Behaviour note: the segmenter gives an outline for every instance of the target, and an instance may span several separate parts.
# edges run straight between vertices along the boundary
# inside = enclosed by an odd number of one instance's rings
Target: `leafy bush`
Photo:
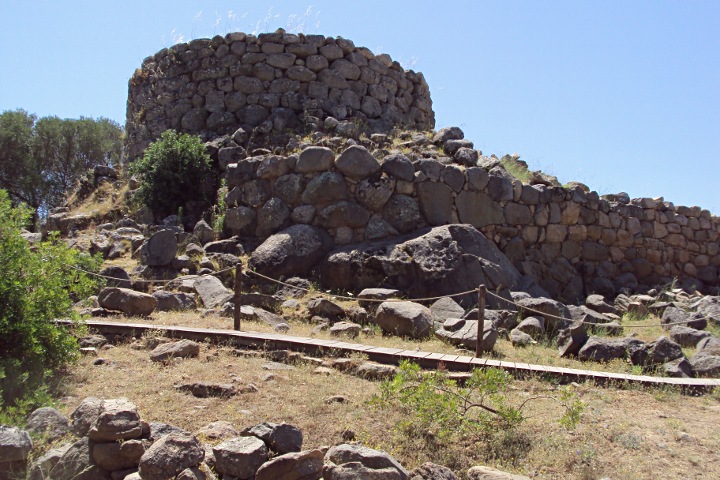
[[[72,309],[75,300],[86,297],[92,293],[96,286],[95,282],[76,268],[92,271],[98,268],[100,261],[69,248],[57,236],[32,247],[20,234],[33,212],[25,206],[13,207],[6,191],[0,189],[0,290],[0,401],[0,418],[6,419],[44,402],[53,373],[75,359],[78,353],[77,342],[69,331],[54,324],[53,320],[60,317],[78,318]]]
[[[410,439],[411,448],[418,448],[418,442],[413,443],[412,439],[421,439],[420,446],[430,461],[446,464],[455,461],[452,445],[481,442],[484,446],[481,450],[486,460],[496,459],[513,462],[523,457],[532,445],[522,427],[525,418],[521,412],[528,401],[544,398],[559,401],[567,410],[559,422],[568,429],[576,428],[585,404],[569,389],[562,390],[559,398],[544,396],[530,397],[522,401],[511,401],[506,393],[513,378],[501,369],[475,369],[462,385],[441,370],[425,372],[416,364],[404,361],[394,379],[381,383],[380,394],[373,399],[373,403],[380,407],[398,406],[405,416],[395,426],[405,437]]]
[[[158,141],[151,144],[145,151],[143,157],[134,161],[130,168],[131,173],[140,175],[140,186],[137,192],[137,198],[151,209],[156,216],[160,218],[177,213],[180,207],[187,211],[188,202],[198,201],[204,204],[210,204],[207,192],[208,183],[213,179],[212,161],[199,137],[177,132],[173,130],[166,130]]]

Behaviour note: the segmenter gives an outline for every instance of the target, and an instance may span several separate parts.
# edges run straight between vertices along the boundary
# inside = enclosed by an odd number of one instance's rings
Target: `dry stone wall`
[[[375,55],[365,47],[356,47],[351,40],[315,35],[299,35],[277,32],[255,36],[236,33],[177,44],[148,57],[130,79],[126,124],[129,159],[134,159],[165,130],[170,129],[191,133],[227,134],[242,126],[249,131],[258,127],[265,133],[299,127],[308,116],[320,119],[330,116],[338,120],[353,118],[366,124],[370,131],[388,131],[396,124],[415,129],[433,129],[435,120],[428,86],[422,74],[405,70],[386,54]]]
[[[392,238],[424,227],[456,223],[471,224],[493,240],[523,274],[530,276],[556,298],[575,301],[590,292],[612,294],[624,288],[635,289],[638,285],[655,286],[672,281],[673,277],[688,279],[699,287],[717,286],[720,263],[720,220],[698,207],[679,207],[659,199],[600,198],[596,192],[552,186],[523,184],[499,167],[487,168],[456,164],[448,158],[423,158],[412,161],[403,154],[392,153],[378,160],[365,147],[354,145],[337,154],[327,147],[308,147],[298,154],[287,156],[266,155],[232,160],[233,149],[218,152],[229,162],[225,173],[228,185],[226,226],[231,234],[264,238],[293,224],[309,224],[325,229],[338,245]]]

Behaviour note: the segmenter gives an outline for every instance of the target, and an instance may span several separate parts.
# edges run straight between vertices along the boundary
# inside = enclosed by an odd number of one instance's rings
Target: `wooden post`
[[[236,266],[235,274],[234,293],[234,330],[239,331],[241,324],[241,311],[240,313],[241,305],[242,283],[242,263],[238,262]]]
[[[484,284],[479,286],[478,293],[478,317],[477,332],[476,353],[476,357],[480,357],[483,351],[482,346],[484,330],[485,304],[486,288]]]

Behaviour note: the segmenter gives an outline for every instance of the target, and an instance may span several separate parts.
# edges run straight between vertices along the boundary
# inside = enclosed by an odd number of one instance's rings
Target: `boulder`
[[[275,327],[276,327],[287,322],[283,317],[267,311],[261,308],[257,308],[245,305],[242,305],[240,311],[240,316],[241,320],[260,322]]]
[[[323,480],[356,480],[360,479],[365,480],[404,480],[405,478],[396,469],[389,467],[375,469],[366,466],[359,462],[349,462],[342,465],[335,465],[331,464],[323,466],[322,473]]]
[[[176,386],[177,390],[189,393],[196,397],[201,398],[216,397],[227,398],[235,395],[236,391],[234,385],[230,384],[205,382],[194,382],[190,383],[187,383]]]
[[[692,378],[693,374],[692,367],[689,361],[684,356],[671,361],[666,363],[662,366],[662,370],[666,375],[670,377],[681,378]]]
[[[407,471],[391,456],[385,452],[354,444],[340,444],[330,448],[325,455],[325,462],[341,466],[352,462],[356,462],[367,468],[372,470],[391,469],[399,473],[399,479],[407,480]],[[392,478],[390,477],[367,477],[370,478]],[[341,478],[359,478],[357,477],[338,477]]]
[[[335,160],[335,156],[333,152],[330,148],[317,146],[311,146],[304,149],[300,154],[295,166],[295,171],[300,173],[321,172],[330,170]]]
[[[393,302],[385,302],[379,305],[375,318],[375,321],[381,328],[384,332],[414,338],[423,338],[429,335],[433,326],[433,319],[431,311],[426,307],[417,303],[406,301],[397,301]]]
[[[131,288],[131,279],[129,275],[126,270],[121,267],[117,266],[108,266],[99,272],[101,276],[108,277],[112,277],[112,279],[107,279],[106,286],[110,287]]]
[[[157,302],[156,311],[177,311],[194,310],[197,306],[194,297],[185,293],[174,293],[161,290],[153,293],[152,295],[156,300]]]
[[[196,437],[186,432],[184,433],[171,433],[162,437],[150,446],[141,457],[139,463],[139,475],[144,480],[166,480],[171,479],[186,469],[198,466],[205,456],[205,451]]]
[[[341,153],[335,161],[335,167],[346,176],[355,179],[361,179],[378,172],[381,168],[379,163],[365,147],[354,144]]]
[[[700,350],[688,360],[694,373],[699,377],[711,377],[715,378],[720,377],[720,356],[704,350]]]
[[[30,432],[40,436],[44,436],[48,441],[52,441],[64,435],[70,431],[70,427],[68,418],[56,409],[48,407],[43,407],[37,409],[31,413],[27,420],[26,428]]]
[[[149,316],[155,309],[158,301],[151,295],[129,289],[116,287],[107,287],[102,289],[98,297],[98,302],[101,307],[110,310],[119,311],[131,316]]]
[[[109,473],[96,465],[91,454],[91,446],[92,442],[88,437],[83,437],[69,447],[52,468],[47,478],[63,480],[66,479],[91,480],[109,480]]]
[[[213,447],[212,451],[215,458],[215,469],[218,473],[234,477],[243,480],[253,478],[262,464],[266,462],[269,456],[268,450],[264,442],[258,438],[253,436],[247,436],[243,437],[237,437],[223,442]]]
[[[146,450],[141,440],[128,440],[123,442],[101,443],[97,444],[93,447],[92,454],[95,463],[103,469],[109,471],[123,470],[137,467],[141,458]]]
[[[467,471],[467,478],[470,480],[530,480],[530,478],[526,476],[513,474],[485,466],[474,466]]]
[[[272,278],[276,278],[300,275],[307,275],[328,252],[332,248],[333,242],[329,235],[322,229],[308,225],[298,224],[285,229],[265,240],[252,254],[249,261],[249,268]]]
[[[204,245],[215,240],[215,233],[212,227],[204,220],[200,220],[195,224],[193,231],[193,235],[199,240],[202,245]]]
[[[681,347],[676,343],[666,337],[662,336],[653,342],[642,344],[631,352],[630,357],[632,364],[650,367],[655,367],[684,356]]]
[[[449,468],[429,462],[426,462],[409,473],[408,480],[459,480],[458,478]]]
[[[705,296],[700,299],[696,306],[696,311],[701,314],[711,323],[716,326],[720,326],[720,296]]]
[[[400,294],[399,290],[383,288],[365,288],[358,295],[358,302],[359,306],[365,309],[369,312],[375,312],[382,302],[370,300],[385,300],[393,298],[398,298]]]
[[[360,325],[350,322],[343,321],[334,324],[329,328],[329,333],[334,336],[346,336],[352,338],[356,338],[360,333],[362,329]]]
[[[242,432],[242,436],[253,436],[263,440],[268,448],[274,452],[282,455],[282,454],[301,451],[303,440],[302,432],[296,427],[285,423],[279,424],[268,422],[256,425],[247,429]]]
[[[674,306],[668,306],[663,313],[661,318],[661,322],[665,329],[669,329],[676,325],[682,325],[699,330],[704,330],[707,326],[707,321],[701,313],[691,313]]]
[[[163,362],[173,358],[195,358],[199,356],[200,346],[199,344],[190,340],[184,339],[174,342],[163,343],[157,346],[150,354],[150,359],[155,362]]]
[[[203,275],[195,280],[193,284],[193,288],[199,296],[203,304],[207,308],[215,308],[221,306],[232,299],[233,294],[228,291],[220,279],[212,275]]]
[[[345,316],[345,310],[338,304],[323,297],[317,297],[309,300],[307,304],[308,312],[313,316],[317,315],[332,320],[336,320]]]
[[[103,407],[103,400],[95,397],[86,397],[71,414],[72,426],[72,430],[76,435],[81,437],[87,435],[88,432],[97,419]]]
[[[66,444],[56,448],[52,449],[48,451],[43,455],[32,462],[32,464],[28,469],[28,473],[27,480],[45,480],[51,478],[49,475],[52,469],[59,461],[66,452],[71,448],[72,444]]]
[[[601,337],[591,336],[578,352],[577,357],[581,360],[586,361],[591,360],[601,362],[607,362],[614,359],[621,358],[626,358],[628,352],[644,344],[639,340],[629,338],[623,339],[610,339]]]
[[[510,338],[511,344],[515,347],[524,347],[533,344],[538,343],[530,335],[516,328],[510,331]]]
[[[15,427],[0,425],[0,468],[4,466],[5,468],[14,470],[16,468],[19,470],[23,468],[33,447],[32,441],[28,432]]]
[[[553,332],[566,327],[570,322],[571,316],[567,307],[560,302],[547,298],[534,298],[523,298],[516,301],[519,311],[519,318],[523,319],[528,317],[542,315],[545,321],[545,330],[549,332]]]
[[[154,234],[144,243],[140,249],[140,260],[142,264],[150,266],[169,266],[177,253],[178,245],[176,235],[172,230],[161,230]]]
[[[140,437],[142,433],[142,423],[136,406],[125,398],[104,400],[100,409],[98,417],[91,426],[88,432],[88,437],[92,440],[98,442],[113,442],[119,440],[125,440],[134,439]]]
[[[682,347],[695,347],[701,340],[712,336],[711,333],[703,330],[699,330],[681,325],[675,325],[670,328],[669,335],[670,339],[678,344]]]
[[[437,300],[429,307],[435,322],[444,323],[446,319],[455,318],[462,318],[466,311],[456,302],[450,297],[444,297]]]
[[[545,334],[545,322],[544,317],[536,316],[530,316],[523,319],[518,325],[515,329],[525,333],[529,335],[536,340],[541,337]]]
[[[263,464],[257,471],[255,476],[255,480],[316,480],[321,478],[324,459],[324,452],[318,449],[289,453],[275,457]]]
[[[490,292],[500,287],[512,288],[518,286],[521,276],[510,261],[496,246],[470,225],[447,225],[428,229],[423,229],[409,235],[392,239],[369,242],[342,247],[330,253],[320,265],[322,287],[347,291],[358,291],[379,286],[401,290],[410,297],[419,298],[443,295],[451,295],[476,289],[480,284],[485,284]],[[453,298],[461,305],[471,305],[477,301],[477,294],[473,291],[465,295]]]
[[[574,323],[567,328],[559,330],[557,337],[557,341],[560,357],[576,356],[589,338],[589,336],[586,331],[585,324],[581,321]]]
[[[477,329],[478,321],[466,319],[460,326],[456,325],[452,327],[456,330],[448,330],[444,327],[435,331],[435,336],[440,339],[454,345],[475,351],[477,342]],[[492,351],[497,340],[498,336],[498,332],[491,321],[484,321],[483,337],[481,345],[481,350],[487,352]]]
[[[602,313],[608,313],[617,314],[617,310],[614,305],[607,303],[602,295],[593,294],[588,296],[585,302],[585,306],[597,312]]]
[[[197,431],[195,435],[211,440],[227,439],[240,436],[240,432],[234,427],[232,423],[225,421],[216,421],[209,424]]]

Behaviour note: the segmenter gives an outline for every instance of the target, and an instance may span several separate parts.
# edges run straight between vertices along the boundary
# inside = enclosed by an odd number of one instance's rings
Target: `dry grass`
[[[124,181],[118,189],[117,182],[108,182],[102,184],[97,188],[86,198],[80,201],[72,196],[69,197],[68,204],[73,205],[72,210],[72,214],[85,214],[97,218],[104,218],[113,211],[117,211],[126,209],[126,195],[129,189],[128,184]]]
[[[314,365],[298,364],[289,370],[274,371],[265,369],[266,360],[258,357],[236,356],[231,348],[203,345],[199,359],[189,359],[166,365],[150,362],[147,350],[133,350],[124,344],[99,353],[109,361],[107,365],[93,366],[91,357],[83,358],[67,377],[64,411],[69,414],[86,395],[108,398],[124,396],[136,403],[145,420],[170,423],[194,432],[210,422],[220,420],[231,421],[238,430],[263,421],[289,422],[304,432],[306,448],[343,443],[342,431],[351,430],[363,444],[390,452],[405,466],[412,468],[429,460],[450,466],[460,474],[473,464],[484,464],[537,478],[558,479],[585,479],[607,477],[615,479],[655,478],[660,470],[665,478],[720,478],[720,434],[713,419],[720,413],[720,403],[713,397],[693,398],[662,390],[619,390],[577,384],[574,391],[588,405],[576,431],[565,430],[557,423],[563,408],[555,401],[541,399],[529,402],[524,412],[528,417],[519,434],[527,442],[527,449],[508,444],[508,456],[488,458],[492,445],[464,440],[442,446],[428,444],[427,438],[405,436],[394,426],[403,414],[393,408],[378,410],[367,402],[378,391],[379,384],[337,372],[327,375],[314,374]],[[231,383],[242,386],[252,383],[259,387],[257,392],[224,399],[199,399],[175,390],[176,383],[203,381]],[[556,395],[556,385],[532,379],[512,382],[510,400],[521,401],[531,396]],[[339,394],[347,398],[347,403],[325,403],[325,398]]]

